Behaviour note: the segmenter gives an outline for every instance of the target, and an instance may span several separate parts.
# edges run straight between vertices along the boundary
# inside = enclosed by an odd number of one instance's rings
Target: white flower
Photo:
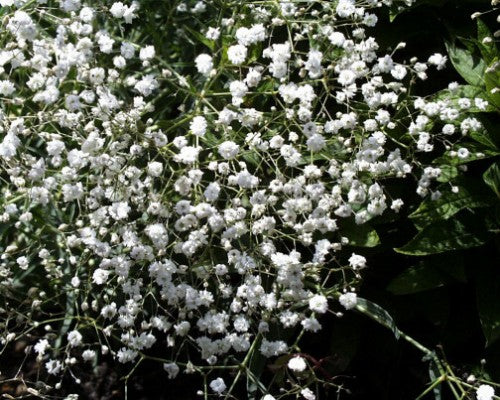
[[[207,123],[206,119],[202,116],[195,116],[191,122],[190,121],[190,126],[189,126],[192,133],[197,136],[202,137],[206,134],[207,127]]]
[[[483,384],[478,387],[476,391],[476,396],[477,400],[492,400],[494,395],[495,395],[494,389],[492,386]]]
[[[286,353],[288,349],[288,347],[284,341],[268,341],[267,339],[263,339],[260,347],[260,351],[265,357],[269,357],[276,356]]]
[[[98,285],[103,285],[107,280],[110,273],[110,271],[99,268],[97,268],[93,273],[93,282],[97,284]]]
[[[349,262],[350,266],[354,269],[364,268],[366,265],[366,258],[362,256],[352,253],[351,257],[349,258]]]
[[[465,159],[469,157],[470,153],[468,149],[466,148],[460,148],[457,150],[457,154],[458,158],[463,159]]]
[[[152,59],[155,55],[155,50],[154,46],[146,46],[140,50],[139,58],[143,61]]]
[[[322,134],[316,133],[309,137],[306,143],[307,145],[308,150],[315,152],[319,151],[325,147],[326,145],[326,141]]]
[[[29,262],[27,258],[28,257],[23,256],[16,258],[16,261],[20,269],[21,268],[23,270],[27,270]]]
[[[328,309],[328,302],[325,296],[321,295],[315,295],[309,299],[309,307],[312,311],[320,313],[325,313]]]
[[[401,208],[404,204],[403,200],[398,198],[398,199],[393,200],[390,208],[396,212],[399,212]]]
[[[239,65],[243,63],[245,60],[247,56],[247,49],[248,48],[243,45],[239,44],[231,46],[230,46],[227,51],[228,58],[231,63],[235,65]]]
[[[125,348],[121,348],[117,353],[117,357],[119,362],[122,363],[132,362],[138,355],[137,351]]]
[[[61,362],[57,360],[52,360],[51,358],[45,365],[46,368],[48,373],[52,375],[56,375],[61,371],[63,366]]]
[[[225,141],[218,146],[218,153],[225,159],[230,159],[235,158],[239,151],[239,146],[235,143],[232,141]]]
[[[163,169],[163,164],[159,162],[154,161],[149,163],[148,164],[148,168],[147,166],[148,173],[150,176],[157,177],[161,176]]]
[[[121,43],[120,51],[121,55],[126,59],[132,59],[135,53],[135,48],[132,43],[130,43],[125,41]]]
[[[447,61],[447,57],[439,53],[434,53],[436,54],[431,55],[428,60],[428,63],[436,66],[437,68],[437,70],[442,70],[445,66]]]
[[[312,391],[308,388],[306,388],[300,391],[301,395],[307,400],[315,400],[316,398],[316,397]]]
[[[126,6],[121,2],[114,2],[109,11],[115,18],[122,18],[124,15],[126,10]]]
[[[204,75],[209,75],[211,71],[213,68],[213,60],[211,56],[203,53],[203,54],[198,55],[195,60],[196,67],[198,71],[199,72]]]
[[[81,6],[80,0],[65,0],[61,1],[61,7],[64,11],[69,12],[77,11]]]
[[[180,149],[180,153],[174,156],[174,160],[185,164],[191,164],[197,161],[199,153],[201,149],[200,147],[186,146],[185,146]]]
[[[347,310],[351,309],[355,307],[357,303],[357,297],[356,293],[350,292],[349,293],[343,294],[339,297],[339,303]]]
[[[210,387],[214,392],[219,394],[223,393],[226,389],[227,387],[223,379],[221,378],[216,378],[210,382]]]
[[[398,80],[402,80],[407,74],[407,72],[406,68],[402,65],[395,65],[390,72],[393,77]]]
[[[220,28],[209,27],[205,35],[207,39],[212,40],[217,40],[220,36]]]
[[[204,192],[204,195],[208,202],[209,201],[215,201],[219,197],[220,189],[221,191],[220,185],[216,182],[211,182],[207,187]]]
[[[77,330],[73,330],[67,334],[67,339],[71,347],[76,347],[82,344],[82,336]]]
[[[303,372],[307,367],[307,365],[303,357],[299,356],[295,356],[290,359],[288,363],[288,368],[295,372]]]
[[[341,85],[346,86],[350,85],[350,84],[354,83],[354,82],[356,78],[356,74],[352,71],[348,69],[344,69],[346,70],[342,70],[339,74],[338,81]]]
[[[15,87],[13,83],[7,80],[1,80],[0,83],[0,95],[6,96],[10,96],[15,90]]]
[[[116,220],[122,220],[127,218],[129,213],[131,209],[127,202],[117,202],[112,204],[109,208],[109,214]]]
[[[346,40],[344,34],[340,32],[332,32],[329,36],[328,38],[331,43],[335,46],[340,47],[344,44],[345,40]]]
[[[178,374],[180,370],[179,366],[175,363],[171,362],[173,363],[164,363],[163,366],[164,370],[166,371],[168,375],[168,379],[174,379]]]
[[[112,303],[103,307],[100,314],[105,318],[107,319],[111,319],[116,315],[117,309],[116,303],[112,302]]]
[[[336,12],[339,17],[343,18],[347,18],[354,14],[356,10],[354,2],[354,0],[340,0],[336,8]]]
[[[84,361],[90,362],[94,360],[96,356],[96,352],[93,350],[88,349],[84,351],[83,350],[82,357]]]
[[[48,340],[44,339],[40,339],[35,345],[34,347],[34,351],[40,356],[43,356],[48,348],[50,347]]]

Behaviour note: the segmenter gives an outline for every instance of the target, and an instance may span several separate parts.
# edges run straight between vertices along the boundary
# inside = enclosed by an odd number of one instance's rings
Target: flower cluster
[[[223,364],[229,355],[243,356],[252,350],[270,358],[293,351],[293,343],[282,338],[284,331],[317,332],[321,327],[320,315],[332,311],[356,307],[355,285],[368,261],[350,247],[349,220],[360,226],[385,213],[398,212],[405,204],[386,191],[383,180],[419,177],[415,193],[439,197],[432,185],[442,171],[420,160],[420,155],[444,147],[459,160],[471,156],[467,149],[452,146],[464,136],[481,127],[478,120],[464,116],[463,110],[487,107],[485,100],[461,98],[457,103],[409,96],[407,82],[426,78],[428,68],[442,69],[447,58],[437,53],[424,62],[401,63],[391,54],[379,54],[379,45],[367,31],[377,23],[376,9],[390,1],[290,2],[240,2],[232,12],[222,10],[202,32],[203,48],[190,58],[170,63],[167,50],[134,39],[141,28],[141,2],[116,2],[108,8],[76,0],[28,2],[18,0],[1,2],[8,11],[2,26],[0,58],[0,135],[1,219],[4,229],[0,269],[2,292],[16,291],[20,284],[31,288],[22,304],[28,317],[18,319],[19,331],[47,325],[33,349],[49,374],[60,376],[71,373],[75,365],[92,362],[108,354],[122,364],[148,358],[151,349],[161,343],[161,356],[169,379],[194,368],[189,358],[207,366]],[[206,2],[182,2],[171,14],[207,15],[217,6]],[[287,366],[299,373],[307,369],[304,359],[296,356]],[[221,377],[208,385],[215,394],[228,390]],[[412,139],[401,144],[397,133],[405,123]],[[178,107],[165,111],[162,105],[170,95]],[[303,398],[315,398],[312,390],[302,389]]]

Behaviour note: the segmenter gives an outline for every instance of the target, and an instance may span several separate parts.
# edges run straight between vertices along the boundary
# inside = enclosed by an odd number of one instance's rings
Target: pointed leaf
[[[488,101],[498,110],[500,110],[500,93],[499,89],[500,85],[500,63],[498,57],[495,57],[488,66],[485,72],[484,78],[486,89],[486,96]]]
[[[478,36],[477,38],[478,42],[477,44],[484,60],[489,63],[498,55],[498,51],[492,34],[488,27],[482,20],[478,18],[477,21],[477,26]],[[486,38],[490,38],[490,40],[485,40]]]
[[[441,253],[449,251],[471,248],[480,246],[488,240],[490,235],[487,230],[481,218],[477,218],[472,215],[462,215],[461,218],[439,221],[426,227],[417,234],[412,240],[402,247],[395,249],[396,252],[409,255],[421,256],[426,255]]]
[[[401,295],[412,294],[433,289],[442,286],[446,283],[446,279],[441,272],[425,264],[409,268],[391,281],[387,288],[392,293],[396,295]]]
[[[429,197],[425,199],[415,211],[409,215],[415,225],[418,229],[422,229],[429,224],[442,219],[448,219],[460,211],[465,208],[472,208],[487,207],[493,204],[495,199],[487,192],[484,184],[479,181],[471,179],[463,179],[457,182],[458,191],[456,194],[449,189],[449,185],[442,186],[443,194],[437,200],[433,200]]]
[[[463,77],[465,81],[474,86],[484,86],[484,79],[483,79],[486,67],[484,61],[478,57],[474,56],[469,50],[457,47],[454,43],[446,41],[446,46],[451,62],[459,74]]]
[[[500,198],[500,163],[496,162],[489,167],[483,175],[483,178],[487,185],[494,191],[496,195]]]
[[[390,329],[394,334],[397,340],[400,336],[400,332],[390,314],[383,308],[375,303],[363,298],[358,297],[357,302],[356,309],[362,313],[368,316],[377,322],[386,327]]]

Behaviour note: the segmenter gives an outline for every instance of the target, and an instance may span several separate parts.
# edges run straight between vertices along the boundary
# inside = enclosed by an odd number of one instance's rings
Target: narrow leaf
[[[380,306],[366,299],[358,297],[357,302],[356,309],[362,313],[368,316],[377,322],[386,327],[390,329],[394,334],[397,340],[400,336],[400,332],[390,314],[384,309]]]

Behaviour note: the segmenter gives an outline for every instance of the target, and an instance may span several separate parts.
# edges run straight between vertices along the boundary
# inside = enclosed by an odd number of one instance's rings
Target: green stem
[[[260,338],[260,332],[255,338],[252,344],[240,366],[239,370],[228,391],[224,399],[225,400],[229,399],[229,397],[234,389],[242,374],[246,369],[246,367],[250,360],[256,348]]]

